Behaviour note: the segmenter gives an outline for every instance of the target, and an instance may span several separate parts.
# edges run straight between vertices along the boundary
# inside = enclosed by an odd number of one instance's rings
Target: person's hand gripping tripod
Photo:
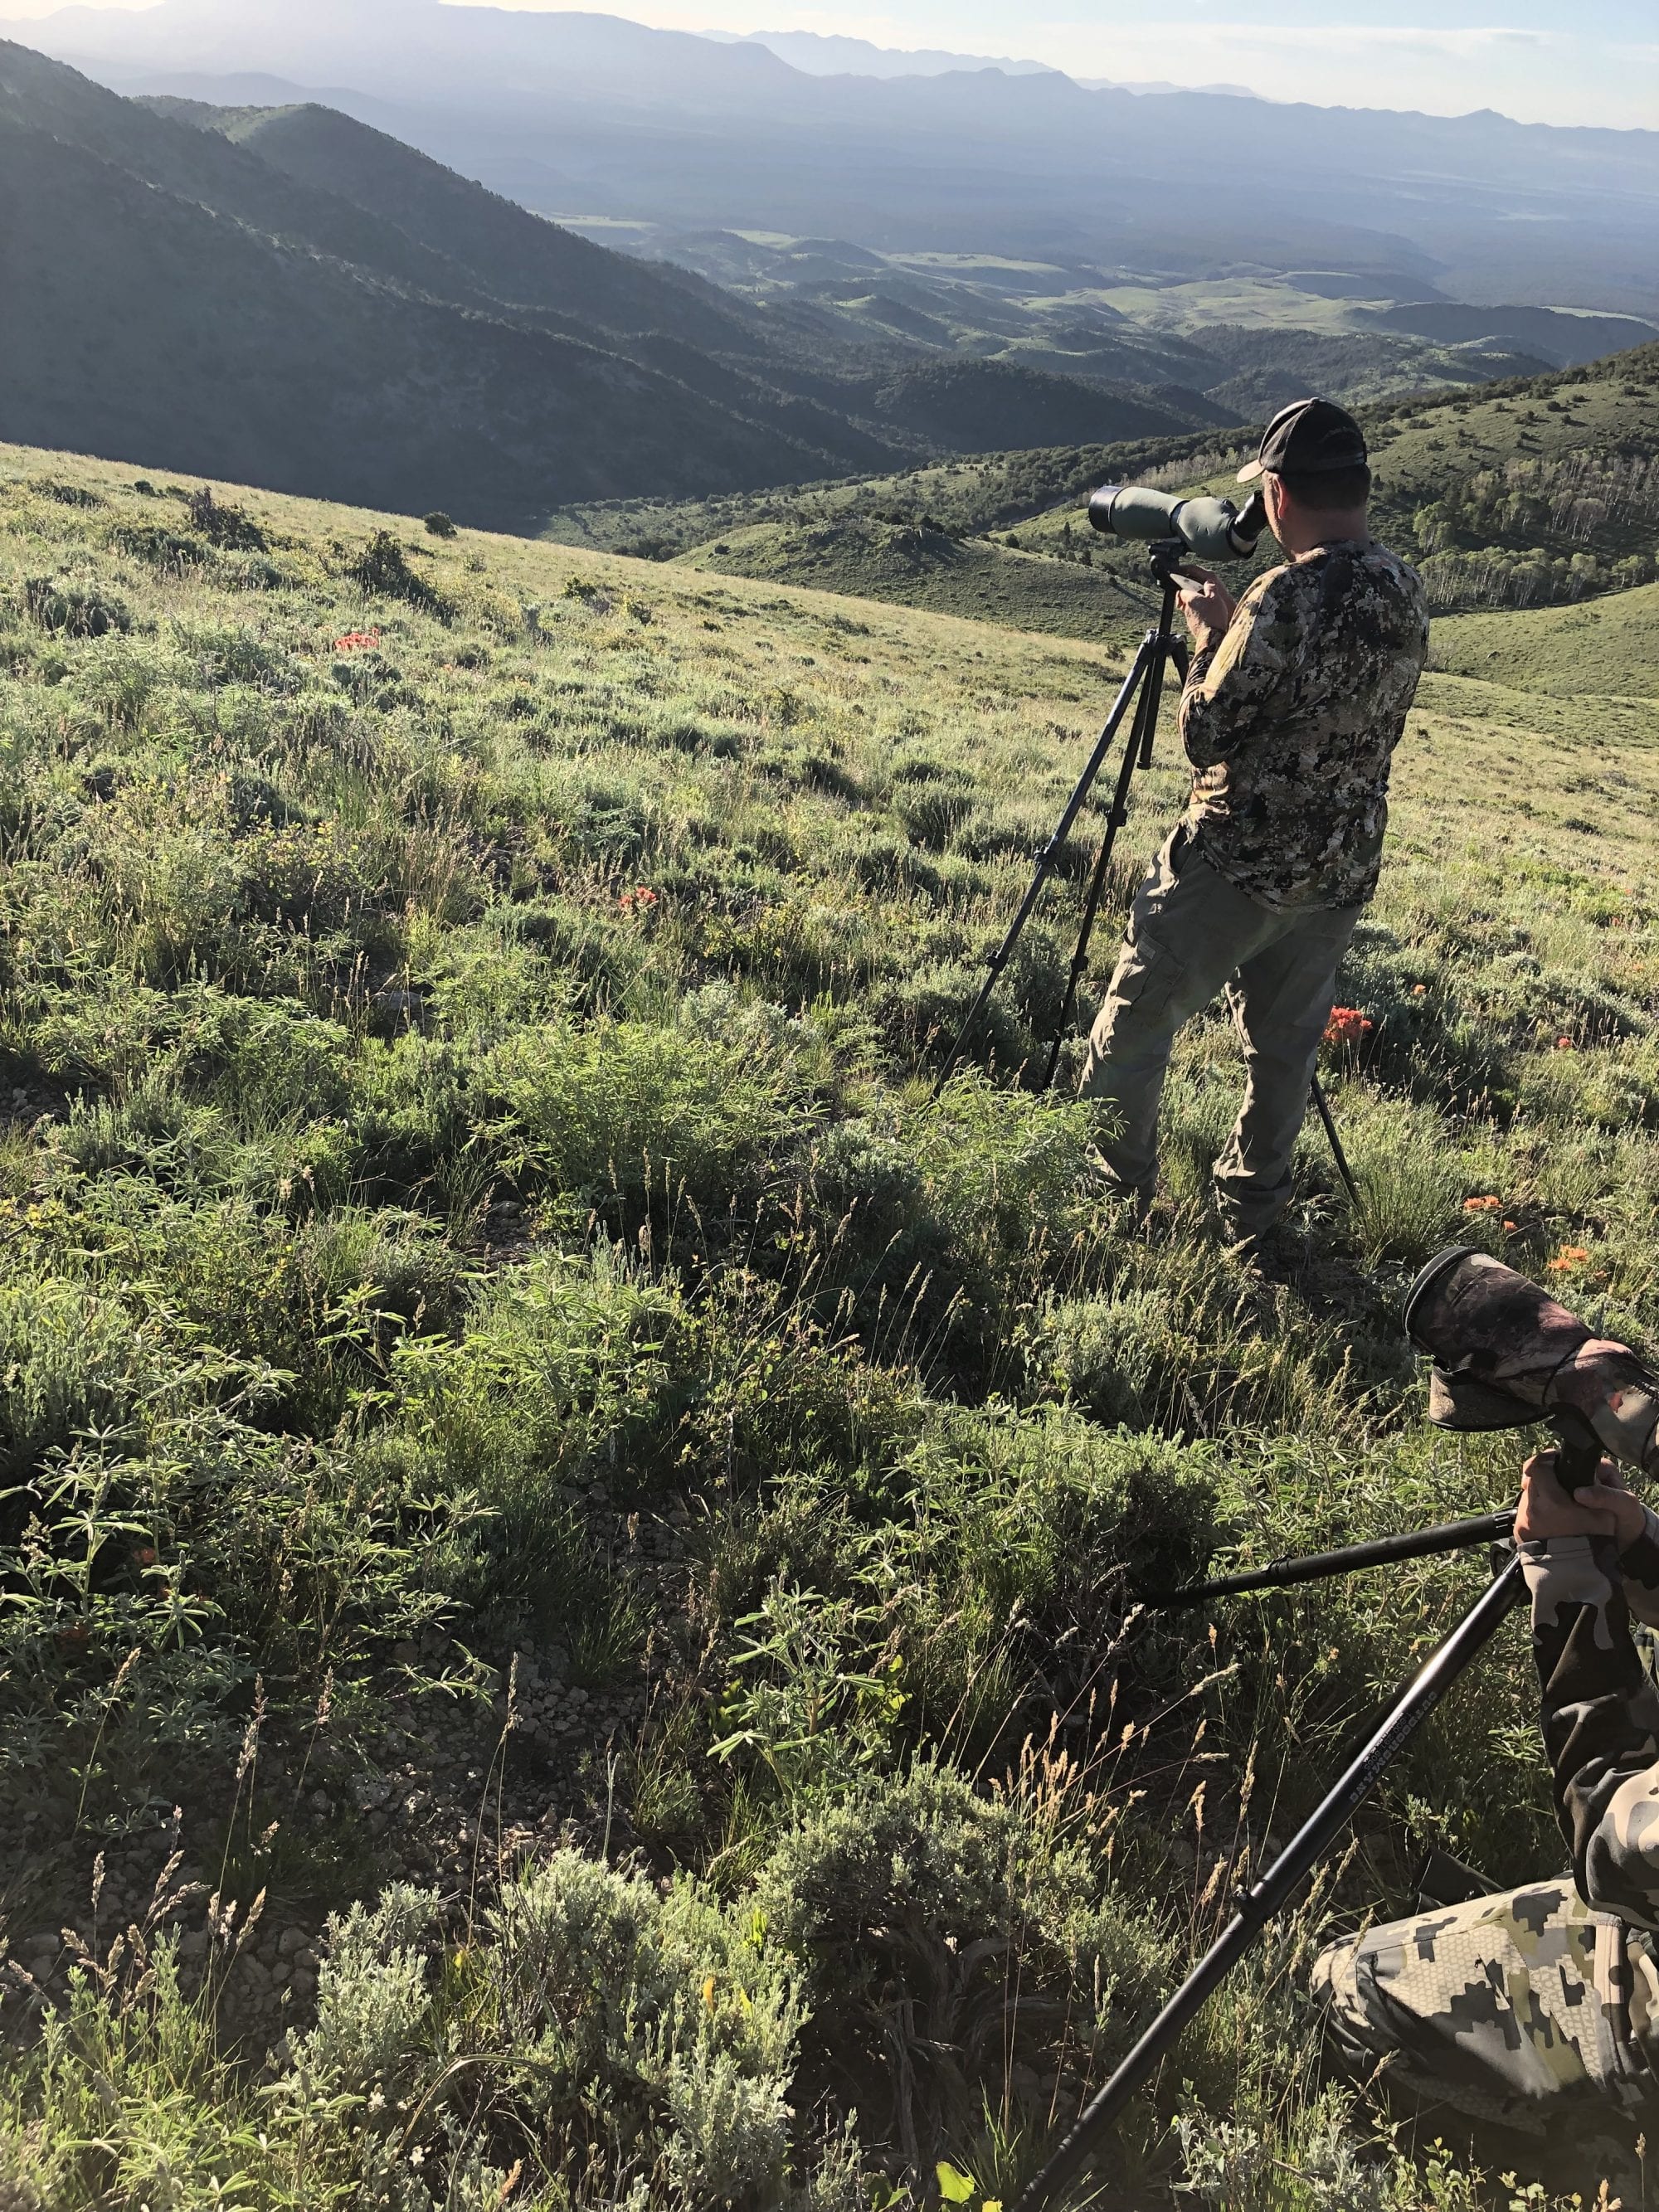
[[[1395,1561],[1492,1545],[1492,1580],[1455,1628],[1389,1705],[1366,1741],[1293,1837],[1250,1885],[1236,1894],[1233,1916],[1101,2089],[1062,2135],[1043,2166],[1017,2197],[1012,2212],[1054,2212],[1074,2181],[1095,2163],[1128,2102],[1154,2076],[1190,2021],[1335,1842],[1402,1748],[1525,1595],[1522,1560],[1513,1545],[1600,1522],[1629,1540],[1644,1518],[1613,1467],[1602,1473],[1602,1454],[1650,1479],[1659,1473],[1659,1376],[1629,1346],[1604,1339],[1522,1275],[1484,1253],[1455,1246],[1428,1263],[1406,1298],[1405,1320],[1411,1343],[1432,1360],[1428,1418],[1449,1431],[1497,1431],[1547,1422],[1557,1431],[1557,1450],[1528,1462],[1521,1508],[1291,1560],[1147,1599],[1152,1607],[1190,1607],[1217,1598],[1318,1580]]]

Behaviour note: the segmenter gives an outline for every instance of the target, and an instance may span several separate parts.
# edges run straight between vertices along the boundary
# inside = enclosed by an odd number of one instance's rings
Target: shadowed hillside
[[[665,330],[692,346],[758,349],[745,312],[710,285],[664,264],[647,266],[599,246],[460,176],[398,141],[331,109],[313,104],[287,109],[217,110],[198,103],[158,99],[141,104],[224,137],[295,183],[367,212],[440,258],[456,282],[471,283],[483,300],[550,309],[587,330],[625,334]]]
[[[575,240],[553,243],[529,270],[545,296],[556,294],[558,267],[571,265],[568,325],[589,328],[582,338],[514,320],[453,250],[476,251],[492,222],[537,234],[550,228],[453,180],[474,229],[432,222],[436,247],[321,186],[291,177],[217,134],[122,100],[21,49],[0,47],[0,169],[9,214],[0,249],[9,311],[0,339],[0,422],[10,433],[201,471],[253,475],[270,483],[526,524],[580,487],[597,495],[659,483],[710,489],[799,475],[842,461],[630,359],[595,319],[600,309],[641,321],[653,309],[672,326],[688,281],[674,271],[659,277]],[[848,457],[868,458],[872,441],[847,432]],[[410,156],[441,203],[445,187]]]
[[[15,435],[399,507],[527,528],[570,501],[653,490],[702,494],[877,469],[905,457],[1041,437],[1172,430],[1214,411],[1194,394],[1139,395],[998,364],[876,365],[831,342],[806,360],[800,332],[682,270],[619,257],[500,198],[381,133],[323,108],[226,112],[179,100],[127,102],[23,47],[0,46],[0,162],[9,204],[0,270],[13,311],[0,337],[0,427]]]

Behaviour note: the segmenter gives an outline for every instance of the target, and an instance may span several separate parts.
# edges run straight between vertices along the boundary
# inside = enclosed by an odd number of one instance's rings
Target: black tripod
[[[1158,623],[1145,635],[1104,726],[1048,842],[1037,856],[1033,880],[1004,939],[990,961],[983,983],[956,1037],[933,1091],[937,1101],[950,1081],[1030,919],[1124,720],[1133,710],[1102,844],[1092,876],[1052,1047],[1039,1088],[1046,1092],[1054,1084],[1079,988],[1087,968],[1091,942],[1119,833],[1127,818],[1129,790],[1134,770],[1151,769],[1166,668],[1172,664],[1184,683],[1188,665],[1188,644],[1174,632],[1176,603],[1182,580],[1177,565],[1190,550],[1178,537],[1156,543],[1149,550],[1150,566],[1164,593]],[[1359,1195],[1323,1091],[1316,1074],[1311,1091],[1344,1185],[1356,1206]]]
[[[1062,2140],[1043,2168],[1017,2199],[1013,2212],[1047,2212],[1210,1996],[1333,1844],[1401,1749],[1521,1601],[1524,1591],[1520,1559],[1509,1543],[1515,1516],[1504,1512],[1290,1561],[1166,1595],[1152,1601],[1155,1607],[1182,1607],[1209,1597],[1288,1585],[1389,1561],[1458,1550],[1485,1543],[1494,1544],[1494,1577],[1488,1589],[1389,1708],[1364,1745],[1283,1851],[1237,1900],[1234,1917]],[[1601,1456],[1601,1443],[1571,1425],[1562,1424],[1561,1474],[1566,1492],[1594,1478]]]

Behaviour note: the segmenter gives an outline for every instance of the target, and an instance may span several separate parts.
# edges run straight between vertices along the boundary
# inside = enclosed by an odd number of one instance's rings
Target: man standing
[[[1182,736],[1194,773],[1191,806],[1138,893],[1112,986],[1093,1030],[1080,1089],[1115,1109],[1101,1143],[1111,1186],[1144,1206],[1156,1184],[1158,1109],[1175,1036],[1227,987],[1244,1036],[1249,1080],[1240,1119],[1214,1170],[1217,1204],[1229,1233],[1253,1248],[1290,1202],[1293,1152],[1334,994],[1337,967],[1378,879],[1391,761],[1426,657],[1430,620],[1416,574],[1369,535],[1370,474],[1362,428],[1346,410],[1316,398],[1283,410],[1240,481],[1261,477],[1269,523],[1287,562],[1256,580],[1236,605],[1218,579],[1199,571],[1180,601],[1196,647],[1181,708]]]

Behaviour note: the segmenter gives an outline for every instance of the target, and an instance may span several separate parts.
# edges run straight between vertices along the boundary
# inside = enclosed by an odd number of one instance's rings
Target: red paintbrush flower
[[[1325,1042],[1334,1047],[1358,1046],[1373,1030],[1374,1024],[1360,1010],[1352,1007],[1333,1006],[1325,1032]]]

